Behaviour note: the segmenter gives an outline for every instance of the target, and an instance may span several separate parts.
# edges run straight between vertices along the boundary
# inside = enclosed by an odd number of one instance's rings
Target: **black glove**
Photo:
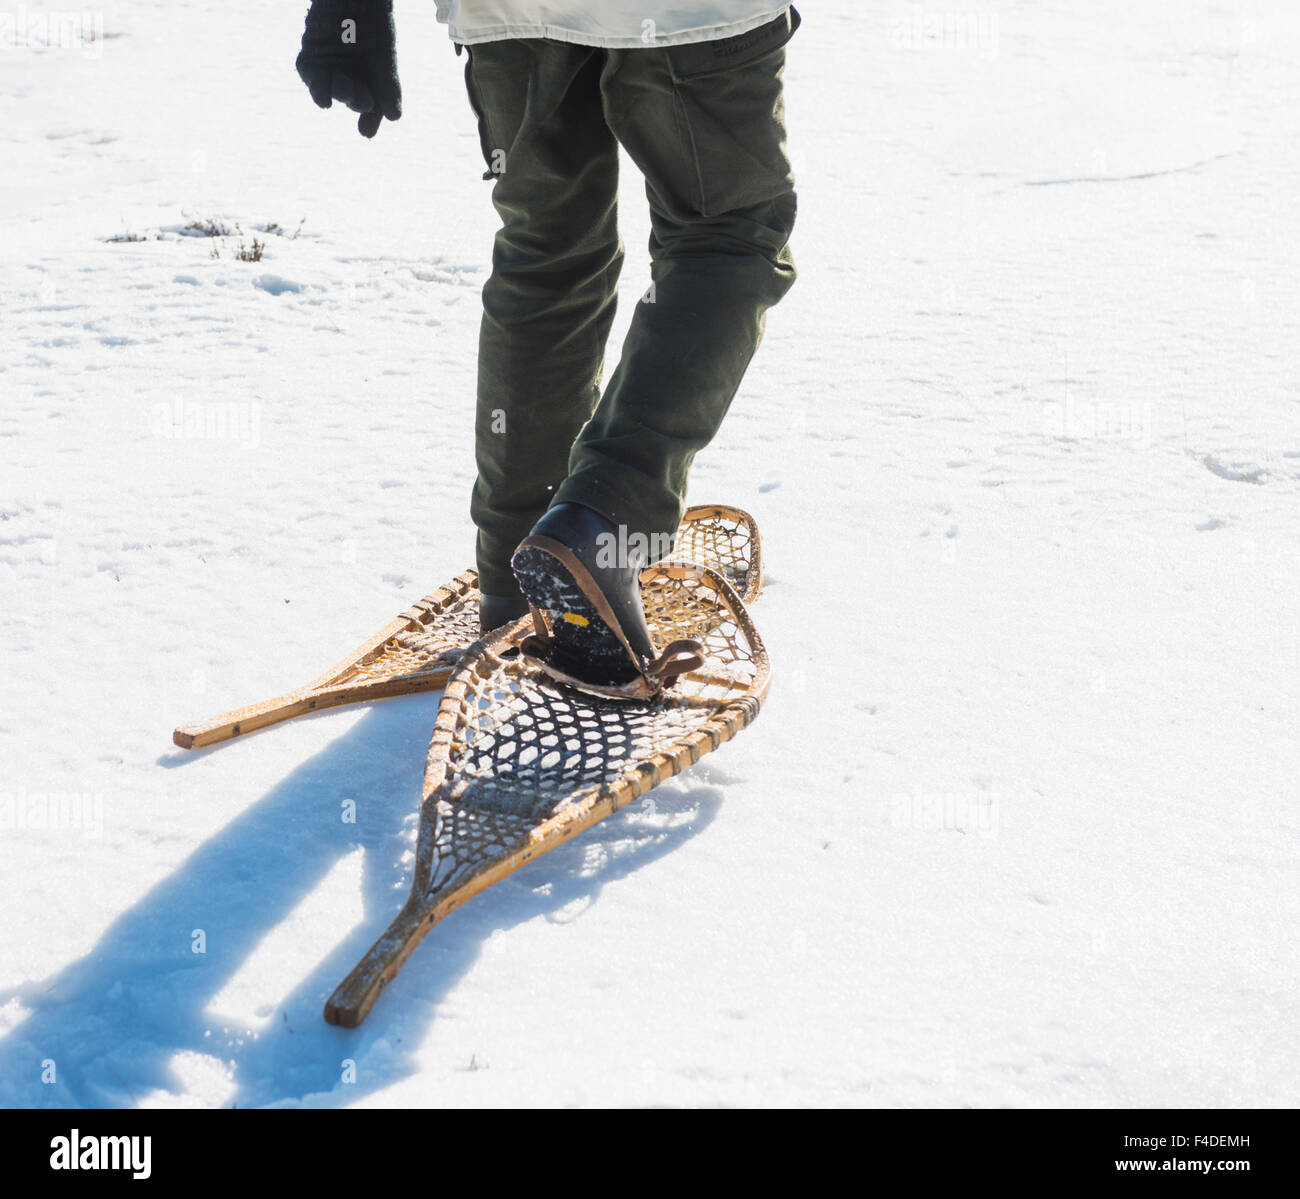
[[[368,139],[374,136],[384,118],[394,121],[401,116],[401,92],[397,69],[392,0],[313,0],[309,11],[296,68],[319,108],[329,108],[335,99],[359,114],[358,131]]]

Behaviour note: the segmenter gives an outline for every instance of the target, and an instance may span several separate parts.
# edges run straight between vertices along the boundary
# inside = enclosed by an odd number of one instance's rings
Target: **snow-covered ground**
[[[316,111],[293,71],[303,4],[111,1],[87,50],[0,42],[0,874],[0,1105],[531,1104],[1268,1105],[1300,1103],[1296,780],[1300,778],[1300,245],[1300,14],[1290,0],[1015,0],[959,7],[807,0],[786,73],[792,150],[800,176],[799,283],[782,305],[719,441],[698,459],[691,497],[747,506],[763,525],[771,577],[754,613],[776,663],[770,706],[752,731],[642,802],[497,886],[431,933],[359,1031],[326,1027],[321,1004],[402,901],[435,695],[302,719],[203,753],[171,748],[173,725],[296,686],[470,560],[471,415],[478,306],[494,221],[458,60],[424,0],[397,4],[406,116],[366,144],[346,113]],[[646,284],[644,199],[626,173],[624,318]],[[184,235],[205,220],[227,224],[224,239]],[[260,263],[235,257],[255,236],[267,245]]]

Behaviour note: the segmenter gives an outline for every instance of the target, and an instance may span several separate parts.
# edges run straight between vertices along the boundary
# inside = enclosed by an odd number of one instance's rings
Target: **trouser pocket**
[[[675,78],[680,81],[740,67],[784,48],[801,24],[801,17],[792,5],[786,12],[753,30],[728,38],[670,46],[667,51]]]
[[[486,115],[486,108],[474,74],[474,62],[473,47],[465,45],[467,61],[465,67],[466,88],[470,104],[476,118],[482,155],[487,169],[483,176],[483,180],[495,180],[502,172],[506,150],[497,144],[492,134]]]

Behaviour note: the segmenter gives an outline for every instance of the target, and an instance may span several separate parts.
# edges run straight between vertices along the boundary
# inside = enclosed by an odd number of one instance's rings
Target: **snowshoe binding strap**
[[[576,676],[557,667],[552,660],[555,644],[549,631],[544,613],[534,605],[532,612],[534,631],[519,643],[519,652],[555,681],[585,692],[610,698],[635,700],[648,699],[673,687],[680,676],[701,669],[704,663],[703,645],[693,638],[672,641],[654,660],[638,665],[638,676],[624,684],[599,684]]]

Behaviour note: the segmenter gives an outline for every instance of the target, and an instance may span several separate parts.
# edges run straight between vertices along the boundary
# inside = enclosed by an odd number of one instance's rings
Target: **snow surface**
[[[103,1105],[425,1104],[1279,1105],[1300,1103],[1296,950],[1300,508],[1300,402],[1297,379],[1300,15],[1289,0],[1148,3],[1018,0],[953,8],[807,0],[788,66],[788,115],[801,193],[797,286],[779,309],[720,440],[697,460],[691,499],[747,506],[763,527],[771,576],[754,613],[776,663],[771,704],[753,730],[649,798],[503,882],[433,931],[358,1032],[326,1027],[321,1005],[404,899],[433,695],[317,715],[197,754],[170,747],[172,726],[300,684],[470,560],[471,413],[478,306],[494,221],[458,60],[427,2],[397,5],[407,114],[366,144],[347,113],[316,111],[293,71],[303,5],[110,0],[89,52],[30,44],[0,50],[0,647],[0,832],[0,1103]],[[626,172],[624,320],[647,282],[644,199]],[[232,227],[217,241],[182,231],[208,219]],[[233,257],[255,235],[267,243],[261,263]]]

